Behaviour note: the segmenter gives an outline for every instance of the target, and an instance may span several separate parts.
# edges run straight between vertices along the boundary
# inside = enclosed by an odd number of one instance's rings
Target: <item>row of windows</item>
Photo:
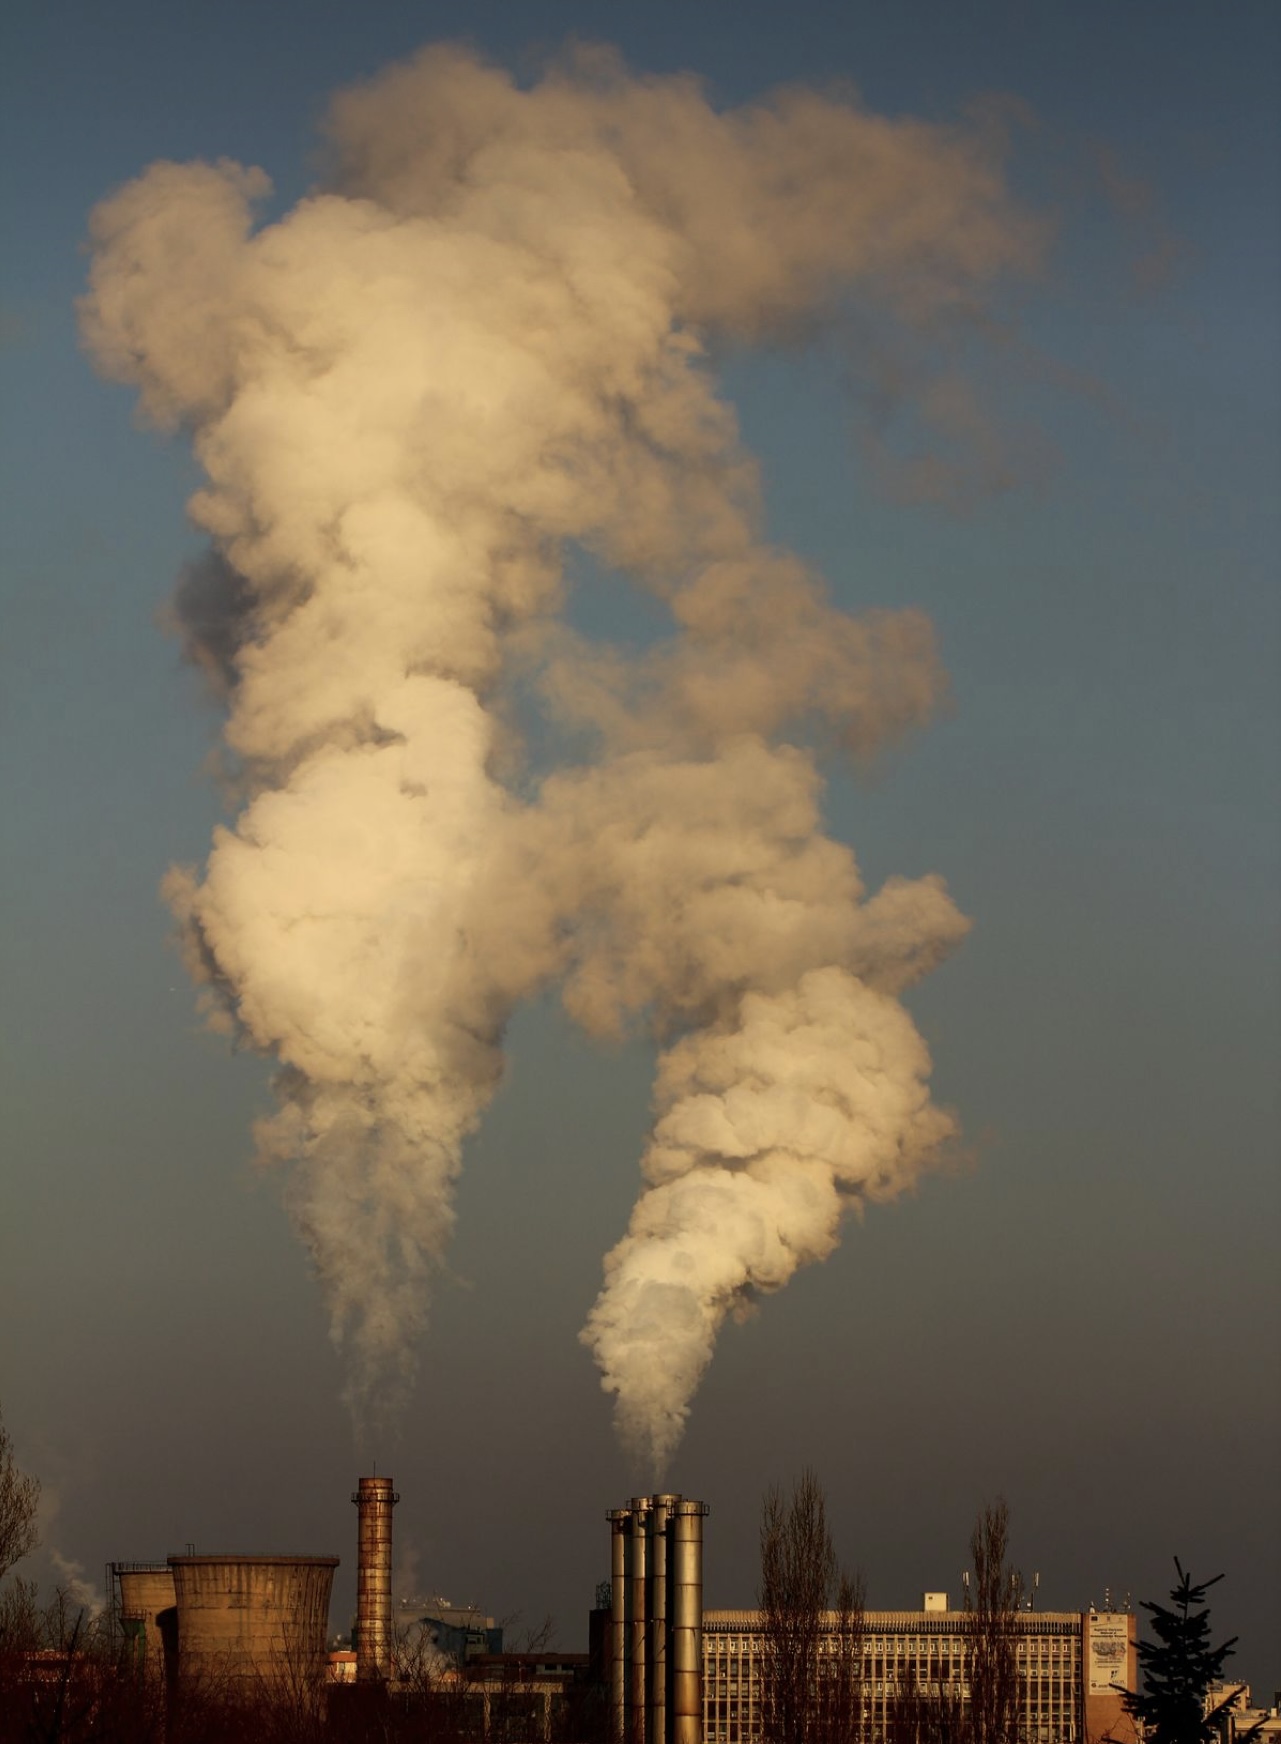
[[[888,1629],[868,1615],[863,1622],[862,1632],[870,1639],[889,1644],[905,1640],[934,1639],[944,1636],[962,1640],[970,1631],[953,1616],[941,1616],[936,1620],[918,1613],[904,1618],[902,1624]],[[1022,1641],[1034,1641],[1050,1639],[1081,1641],[1082,1636],[1081,1621],[1076,1615],[1056,1618],[1042,1613],[1018,1613],[1014,1620],[1014,1631]],[[720,1620],[714,1612],[704,1616],[704,1630],[710,1636],[739,1645],[750,1644],[759,1639],[759,1629],[745,1620],[736,1625]],[[836,1613],[828,1613],[823,1628],[828,1633],[840,1633]]]
[[[967,1662],[961,1659],[869,1658],[862,1660],[861,1669],[864,1679],[889,1677],[901,1681],[917,1680],[929,1682],[961,1680],[965,1677]],[[1024,1682],[1049,1679],[1062,1682],[1076,1682],[1080,1667],[1069,1661],[1020,1662],[1017,1671]],[[733,1656],[704,1656],[705,1676],[759,1676],[763,1657]]]
[[[843,1635],[829,1630],[818,1638],[818,1652],[823,1656],[839,1655],[853,1644],[866,1655],[888,1658],[911,1656],[946,1658],[966,1657],[972,1642],[964,1636],[924,1636],[914,1631],[893,1636]],[[1031,1636],[1021,1632],[1013,1644],[1019,1661],[1050,1661],[1067,1664],[1080,1663],[1084,1647],[1080,1635]],[[705,1627],[703,1633],[704,1658],[758,1657],[763,1651],[763,1635],[753,1634],[728,1636]]]
[[[1022,1707],[1025,1720],[1034,1728],[1047,1718],[1055,1722],[1055,1735],[1062,1735],[1062,1722],[1075,1720],[1078,1708],[1076,1685],[1046,1681],[1024,1683]],[[758,1711],[761,1692],[759,1682],[722,1679],[706,1681],[704,1692],[704,1710],[708,1720],[723,1718],[754,1723]],[[862,1686],[862,1694],[868,1716],[880,1719],[904,1696],[904,1684],[879,1680]],[[968,1700],[968,1690],[960,1685],[956,1691],[962,1701]]]
[[[737,1744],[743,1740],[753,1740],[760,1737],[761,1729],[758,1720],[717,1713],[706,1717],[704,1735],[707,1740],[720,1740],[727,1744]],[[1050,1723],[1033,1721],[1020,1726],[1020,1744],[1075,1744],[1079,1731],[1075,1716],[1065,1716]]]

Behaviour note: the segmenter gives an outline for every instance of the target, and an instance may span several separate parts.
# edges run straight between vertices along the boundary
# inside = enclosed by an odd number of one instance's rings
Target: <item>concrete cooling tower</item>
[[[320,1687],[325,1674],[326,1636],[333,1573],[338,1557],[246,1555],[185,1555],[169,1557],[177,1617],[177,1674],[179,1681],[292,1693]]]
[[[136,1669],[150,1676],[162,1676],[176,1649],[176,1601],[174,1575],[168,1563],[115,1563],[112,1570],[119,1587],[119,1616],[128,1662]]]

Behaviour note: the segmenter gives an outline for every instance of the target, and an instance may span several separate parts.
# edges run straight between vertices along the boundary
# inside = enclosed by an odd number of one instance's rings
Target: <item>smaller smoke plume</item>
[[[965,925],[936,879],[864,893],[852,853],[822,832],[820,755],[867,757],[928,721],[945,689],[929,623],[917,612],[839,612],[817,576],[762,536],[758,478],[709,364],[716,344],[781,343],[857,306],[913,336],[982,311],[1004,276],[1036,265],[1043,236],[1009,198],[999,130],[877,118],[848,97],[794,88],[718,112],[695,79],[636,77],[607,49],[576,49],[527,89],[465,50],[438,46],[333,100],[326,183],[272,223],[254,228],[266,175],[233,163],[156,164],[97,208],[83,336],[102,373],[134,385],[149,418],[188,431],[208,481],[189,505],[213,550],[184,577],[174,611],[186,651],[226,703],[225,750],[244,804],[201,868],[174,868],[164,886],[210,1020],[278,1061],[276,1113],[259,1127],[260,1153],[288,1171],[287,1199],[325,1290],[358,1419],[408,1388],[431,1279],[447,1247],[463,1145],[501,1079],[503,1029],[516,1002],[557,981],[570,1014],[594,1035],[650,1028],[664,1045],[644,1191],[586,1332],[627,1433],[660,1459],[672,1448],[724,1314],[830,1250],[845,1209],[903,1188],[952,1130],[926,1098],[927,1054],[894,996],[956,943]],[[651,593],[671,616],[667,639],[637,659],[572,636],[560,621],[575,549]],[[513,730],[517,699],[535,695],[557,767],[536,766]]]
[[[53,1530],[62,1513],[62,1491],[59,1485],[46,1481],[41,1483],[36,1514],[38,1533],[37,1546],[40,1560],[46,1561],[61,1599],[75,1610],[84,1610],[91,1620],[104,1610],[106,1602],[101,1592],[87,1576],[83,1563],[67,1556],[51,1541]],[[46,1463],[60,1464],[55,1454],[48,1454]]]
[[[626,1235],[606,1260],[606,1284],[583,1334],[598,1358],[606,1387],[617,1395],[620,1428],[660,1474],[680,1438],[693,1396],[726,1315],[744,1309],[756,1295],[781,1288],[801,1265],[824,1259],[836,1246],[843,1215],[867,1203],[891,1199],[912,1183],[955,1131],[952,1118],[931,1105],[926,1086],[930,1059],[899,1002],[838,968],[810,971],[785,995],[745,994],[734,1018],[679,1042],[660,1060],[655,1099],[659,1116],[642,1166],[648,1187],[637,1204]]]
[[[71,1605],[86,1612],[90,1619],[96,1618],[105,1608],[106,1602],[101,1592],[86,1576],[83,1565],[78,1561],[65,1557],[55,1548],[50,1548],[49,1557],[57,1577],[58,1586]]]

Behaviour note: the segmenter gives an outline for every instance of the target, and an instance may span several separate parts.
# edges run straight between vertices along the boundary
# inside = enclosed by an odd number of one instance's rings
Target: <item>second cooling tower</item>
[[[612,1530],[611,1581],[612,1603],[611,1702],[615,1744],[702,1744],[702,1522],[708,1511],[704,1503],[672,1494],[632,1498],[629,1506],[609,1513]]]

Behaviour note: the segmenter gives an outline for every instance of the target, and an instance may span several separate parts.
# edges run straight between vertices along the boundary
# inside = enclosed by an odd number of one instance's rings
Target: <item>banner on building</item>
[[[1092,1695],[1104,1694],[1118,1687],[1128,1687],[1128,1662],[1130,1615],[1125,1613],[1090,1613],[1088,1619],[1087,1694]]]

